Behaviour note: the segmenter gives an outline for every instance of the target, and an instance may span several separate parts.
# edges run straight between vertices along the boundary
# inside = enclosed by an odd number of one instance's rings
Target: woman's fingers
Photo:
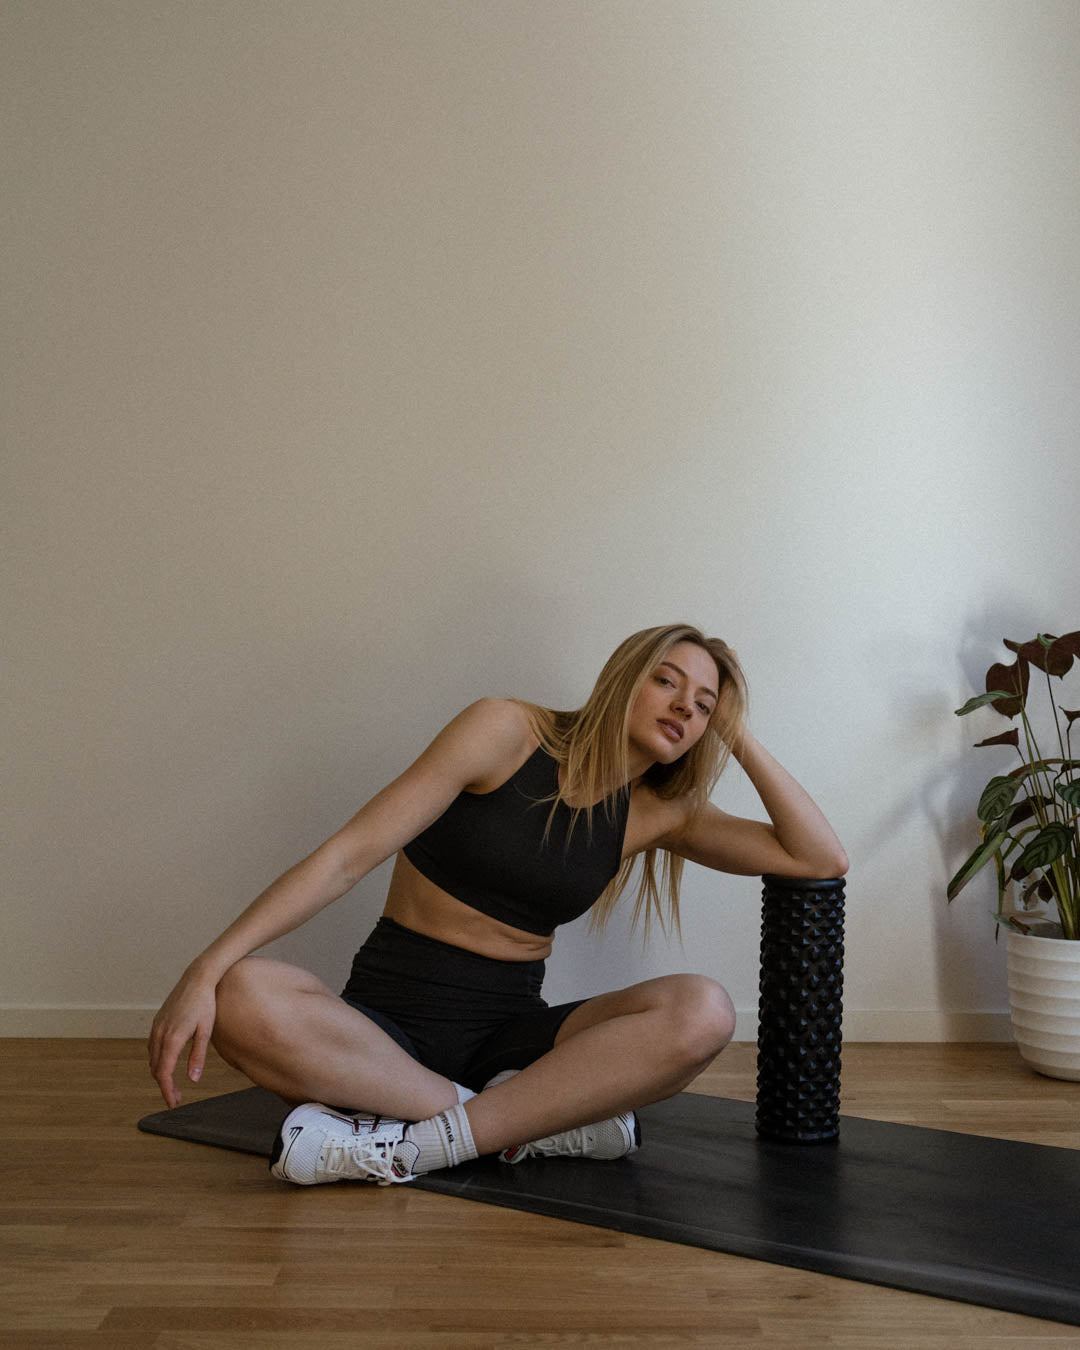
[[[175,1085],[174,1075],[177,1062],[184,1047],[196,1032],[182,1024],[178,1027],[169,1028],[167,1020],[158,1015],[151,1033],[149,1045],[150,1055],[150,1073],[158,1085],[166,1104],[171,1108],[179,1103],[180,1095]]]
[[[188,1076],[191,1081],[197,1082],[201,1076],[205,1063],[206,1055],[210,1037],[210,1029],[200,1025],[195,1035],[187,1067]]]
[[[181,1098],[174,1081],[174,1074],[177,1061],[184,1046],[189,1038],[185,1035],[182,1039],[167,1037],[163,1043],[160,1057],[153,1073],[168,1107],[172,1108],[180,1103]]]
[[[151,1073],[170,1109],[179,1104],[181,1097],[174,1080],[177,1064],[186,1045],[190,1042],[192,1046],[187,1065],[188,1077],[197,1082],[203,1069],[216,1014],[216,1002],[213,988],[185,976],[168,997],[155,1018],[148,1044]]]
[[[164,1030],[159,1020],[156,1018],[148,1040],[148,1051],[149,1065],[151,1076],[157,1079],[162,1058],[163,1050]]]
[[[175,1093],[171,1075],[171,1067],[166,1062],[166,1039],[165,1020],[160,1011],[154,1021],[148,1041],[148,1053],[150,1074],[158,1084],[167,1105],[172,1106]]]

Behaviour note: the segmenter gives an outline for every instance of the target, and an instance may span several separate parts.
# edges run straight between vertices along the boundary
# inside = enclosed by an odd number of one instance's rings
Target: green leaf
[[[947,887],[947,898],[951,901],[963,888],[999,850],[1007,838],[1007,832],[1003,830],[994,834],[977,848],[960,868]]]
[[[1010,806],[1021,785],[1020,781],[1007,776],[999,776],[992,779],[982,793],[977,809],[978,818],[985,823],[995,820]]]
[[[1001,700],[1015,698],[1015,694],[1002,690],[993,690],[970,699],[960,708],[955,711],[955,715],[960,716],[966,715],[977,708]]]
[[[1071,832],[1068,827],[1058,823],[1053,823],[1041,830],[1027,845],[1018,861],[1018,865],[1026,874],[1037,868],[1045,868],[1062,856],[1068,850],[1071,840]]]
[[[1068,805],[1080,808],[1080,780],[1075,780],[1065,784],[1057,784],[1056,789],[1057,795],[1063,799]]]
[[[998,905],[1000,910],[1004,909],[1006,900],[1008,884],[1003,856],[1000,849],[994,856],[998,894]]]

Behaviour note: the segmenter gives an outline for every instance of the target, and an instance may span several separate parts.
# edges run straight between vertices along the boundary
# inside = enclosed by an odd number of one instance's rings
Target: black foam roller
[[[781,1142],[808,1144],[834,1141],[839,1135],[843,955],[844,880],[799,880],[767,874],[763,879],[756,1128],[758,1135]]]

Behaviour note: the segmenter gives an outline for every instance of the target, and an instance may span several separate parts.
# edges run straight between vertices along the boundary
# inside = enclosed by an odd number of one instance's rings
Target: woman
[[[702,976],[674,975],[549,1009],[538,992],[555,926],[589,910],[602,923],[640,858],[645,865],[635,915],[678,918],[679,883],[685,858],[723,872],[826,878],[842,875],[849,864],[839,841],[812,799],[745,729],[746,685],[734,651],[688,624],[645,629],[624,641],[607,662],[585,707],[566,714],[511,699],[481,699],[456,716],[413,764],[322,846],[275,881],[187,970],[155,1018],[149,1044],[151,1069],[170,1108],[181,1100],[172,1075],[189,1040],[188,1077],[198,1080],[210,1039],[229,1064],[298,1106],[283,1124],[271,1167],[276,1176],[304,1184],[356,1177],[387,1184],[491,1152],[515,1162],[532,1154],[619,1157],[635,1150],[639,1137],[634,1108],[673,1095],[692,1081],[729,1042],[735,1015],[724,988]],[[249,953],[305,922],[396,852],[384,914],[357,957],[341,997],[309,972]],[[758,791],[771,824],[727,815],[707,799],[730,754]]]

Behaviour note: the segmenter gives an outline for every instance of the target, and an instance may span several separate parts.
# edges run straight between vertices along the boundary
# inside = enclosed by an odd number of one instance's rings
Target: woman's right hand
[[[180,1103],[181,1095],[174,1082],[174,1075],[179,1057],[190,1040],[192,1045],[187,1064],[188,1078],[196,1083],[202,1072],[216,1015],[216,985],[188,970],[172,990],[155,1017],[148,1043],[150,1071],[159,1086],[167,1106],[171,1109]]]

